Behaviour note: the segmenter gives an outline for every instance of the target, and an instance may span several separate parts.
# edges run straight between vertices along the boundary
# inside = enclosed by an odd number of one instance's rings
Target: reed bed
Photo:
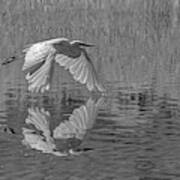
[[[107,82],[123,81],[126,84],[134,84],[137,86],[144,84],[158,84],[162,85],[166,83],[179,83],[180,70],[179,49],[180,45],[179,10],[179,0],[97,0],[5,0],[1,0],[0,11],[0,36],[1,42],[0,47],[0,55],[1,59],[17,53],[23,61],[21,50],[28,44],[47,39],[62,36],[71,39],[79,39],[96,44],[96,47],[88,50],[95,65],[100,75]],[[19,79],[24,83],[24,76],[20,72],[22,61],[20,61],[13,65],[14,69],[8,67],[3,70],[0,80],[6,78],[13,84],[15,79]],[[67,73],[58,69],[60,68],[55,68],[55,72],[53,80],[53,86],[57,88],[58,84],[64,83],[62,79],[71,79]]]

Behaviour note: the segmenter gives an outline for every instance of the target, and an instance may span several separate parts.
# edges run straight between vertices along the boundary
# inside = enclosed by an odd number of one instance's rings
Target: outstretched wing
[[[45,60],[45,59],[49,53],[50,52],[55,52],[55,50],[52,45],[52,44],[57,43],[63,41],[68,41],[68,39],[64,38],[55,38],[57,39],[53,39],[40,42],[33,44],[31,44],[27,45],[23,51],[25,54],[25,59],[24,64],[22,69],[23,71],[28,69],[37,64]]]
[[[55,57],[55,61],[61,66],[62,66],[71,73],[74,79],[79,82],[83,84],[86,84],[87,88],[91,91],[96,89],[97,88],[100,92],[104,92],[105,90],[103,86],[100,82],[97,75],[96,71],[93,64],[87,55],[86,51],[82,51],[80,56],[76,58],[70,57],[66,55],[62,54],[57,54]]]
[[[52,45],[48,43],[45,41],[46,42],[41,42],[33,45],[28,48],[27,48],[23,51],[26,53],[25,57],[25,61],[22,70],[27,72],[26,76],[25,77],[28,82],[28,90],[32,92],[39,92],[39,91],[43,93],[45,90],[49,90],[50,86],[50,81],[49,83],[50,77],[50,73],[52,62],[53,59],[56,51],[52,46]]]

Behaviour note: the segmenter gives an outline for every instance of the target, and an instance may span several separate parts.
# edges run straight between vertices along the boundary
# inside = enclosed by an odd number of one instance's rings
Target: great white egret
[[[89,91],[92,91],[96,89],[101,92],[104,92],[105,90],[97,75],[95,68],[84,47],[90,47],[94,45],[84,43],[84,42],[78,40],[70,41],[65,38],[57,38],[55,39],[48,40],[36,43],[31,45],[23,50],[25,54],[25,61],[22,70],[26,72],[26,76],[25,77],[28,83],[28,90],[32,92],[39,92],[43,93],[45,91],[50,89],[50,83],[52,75],[52,66],[54,61],[56,62],[70,72],[75,80],[81,83],[86,85]],[[8,61],[3,63],[4,65],[15,60],[14,56]]]

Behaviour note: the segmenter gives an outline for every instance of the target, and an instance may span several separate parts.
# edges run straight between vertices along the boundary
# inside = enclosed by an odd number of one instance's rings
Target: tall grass
[[[179,0],[86,0],[1,0],[0,11],[0,36],[1,42],[0,47],[0,57],[4,58],[17,52],[21,55],[21,51],[26,44],[32,43],[46,39],[62,36],[72,39],[79,39],[96,44],[96,48],[88,49],[92,59],[98,70],[105,80],[114,82],[120,80],[129,84],[133,83],[140,84],[156,82],[162,84],[172,82],[179,83],[180,70],[179,49],[180,45],[179,10]],[[7,78],[20,76],[20,80],[24,80],[22,74],[19,74],[21,64],[20,62],[14,70],[8,69]],[[62,82],[62,76],[66,76],[65,72],[56,70],[54,82]]]

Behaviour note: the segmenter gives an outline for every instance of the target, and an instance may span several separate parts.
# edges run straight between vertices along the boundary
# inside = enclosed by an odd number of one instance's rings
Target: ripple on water
[[[124,88],[119,88],[111,96],[106,98],[104,103],[98,110],[98,115],[87,130],[81,128],[81,131],[73,131],[82,133],[78,140],[73,139],[71,133],[71,139],[58,141],[50,141],[53,139],[47,137],[53,137],[53,130],[62,124],[67,128],[67,134],[69,128],[76,127],[75,130],[86,125],[66,121],[74,110],[86,104],[88,97],[84,96],[80,96],[80,91],[67,90],[57,95],[55,92],[41,96],[32,96],[25,91],[24,99],[19,97],[19,92],[24,90],[13,90],[11,87],[6,93],[3,100],[0,104],[2,107],[0,112],[0,116],[2,120],[0,126],[0,177],[7,179],[43,179],[72,179],[85,180],[93,179],[101,180],[108,179],[117,180],[121,179],[130,180],[162,180],[176,179],[180,178],[179,170],[180,166],[180,147],[179,143],[180,137],[180,125],[179,121],[180,113],[179,101],[167,96],[169,95],[160,96],[149,89],[134,91]],[[22,127],[29,128],[33,134],[42,137],[42,141],[54,143],[60,148],[67,150],[71,148],[75,151],[83,151],[80,155],[69,155],[66,157],[58,157],[51,154],[45,154],[40,151],[31,149],[31,146],[25,146],[21,143],[24,137],[22,133]],[[27,125],[28,109],[32,107],[38,107],[40,111],[35,111],[30,115],[31,123]],[[34,116],[38,121],[36,122],[32,121]]]

